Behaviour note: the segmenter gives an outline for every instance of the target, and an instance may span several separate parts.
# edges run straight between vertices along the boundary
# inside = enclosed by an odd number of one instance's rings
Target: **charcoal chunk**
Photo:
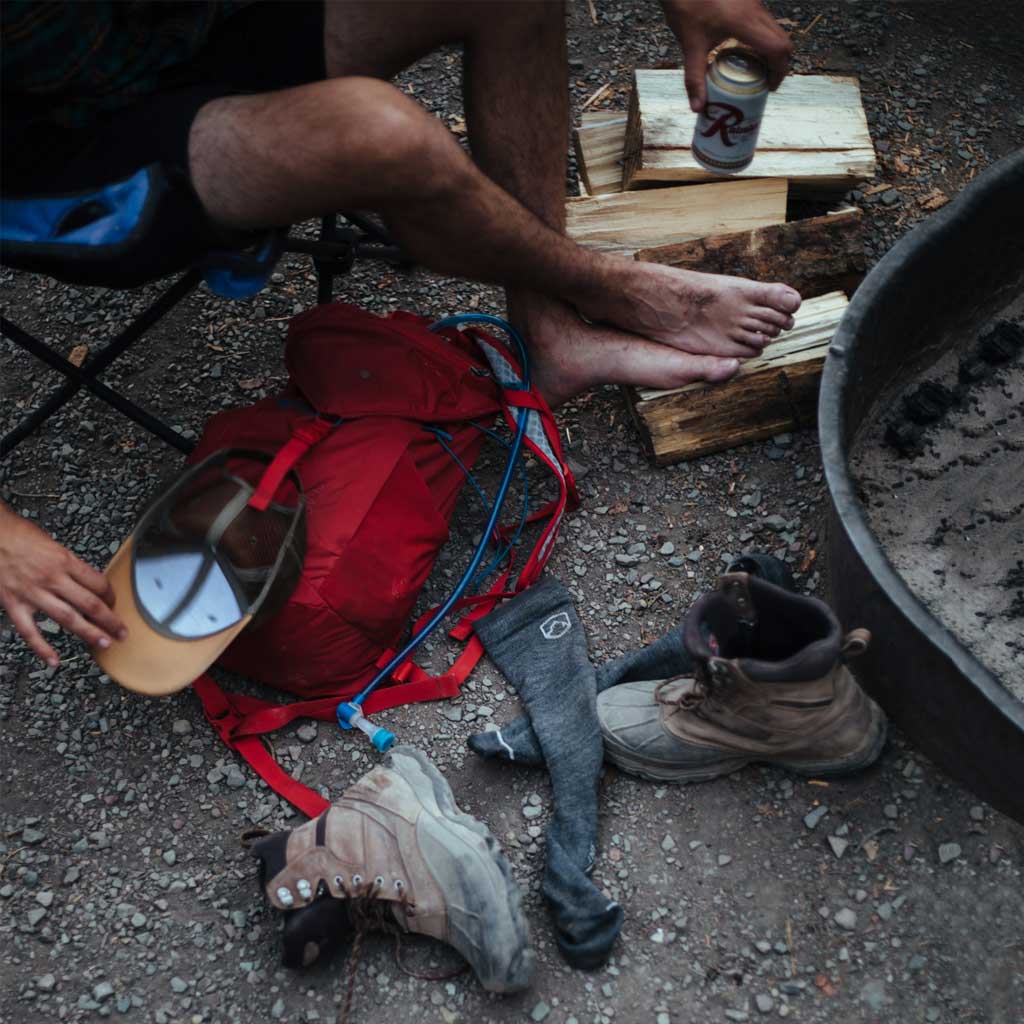
[[[903,405],[906,416],[913,422],[921,426],[939,421],[956,401],[954,393],[944,386],[934,381],[925,381],[903,399]]]
[[[902,457],[910,457],[919,454],[923,451],[923,430],[912,423],[901,420],[893,420],[887,426],[885,432],[885,442],[899,453]]]
[[[1024,328],[1017,324],[1010,321],[999,321],[979,339],[978,353],[983,360],[994,365],[999,365],[1010,361],[1024,344]]]

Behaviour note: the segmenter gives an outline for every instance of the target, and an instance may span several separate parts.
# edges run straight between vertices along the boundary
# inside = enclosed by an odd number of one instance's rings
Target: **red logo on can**
[[[707,127],[699,131],[700,136],[711,139],[716,134],[721,136],[722,146],[731,147],[736,144],[732,136],[749,134],[757,130],[760,121],[753,122],[743,125],[744,115],[743,111],[733,105],[722,102],[707,102],[703,116],[712,122]]]

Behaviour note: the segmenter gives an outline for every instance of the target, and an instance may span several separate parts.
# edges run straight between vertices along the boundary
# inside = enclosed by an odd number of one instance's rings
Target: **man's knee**
[[[458,177],[458,166],[463,163],[458,145],[449,131],[439,120],[391,84],[369,78],[346,78],[325,82],[327,106],[331,111],[325,131],[333,124],[336,141],[335,157],[340,163],[359,170],[364,179],[377,182],[376,188],[411,190],[410,199],[424,192],[437,193],[453,186],[453,179]]]

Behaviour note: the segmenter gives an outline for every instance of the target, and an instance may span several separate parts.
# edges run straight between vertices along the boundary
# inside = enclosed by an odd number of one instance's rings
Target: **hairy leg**
[[[379,210],[416,261],[441,272],[504,284],[538,361],[538,381],[553,402],[601,381],[675,385],[703,377],[720,380],[736,370],[735,356],[752,355],[788,321],[800,298],[789,289],[726,278],[714,279],[583,251],[562,235],[567,108],[561,4],[454,4],[422,2],[384,5],[348,2],[329,5],[325,44],[330,80],[272,94],[225,98],[204,106],[193,127],[189,151],[194,184],[212,216],[232,226],[255,227],[313,217],[326,209],[367,208]],[[467,52],[467,111],[476,163],[470,161],[444,125],[382,80],[444,42],[462,42]],[[588,328],[574,315],[573,306],[607,325]]]

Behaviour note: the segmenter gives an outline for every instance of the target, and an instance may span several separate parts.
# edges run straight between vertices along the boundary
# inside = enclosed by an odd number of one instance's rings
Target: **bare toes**
[[[784,314],[793,314],[799,309],[802,300],[798,292],[789,286],[782,284],[763,285],[757,301],[769,310],[774,310]]]
[[[751,318],[776,327],[781,330],[788,330],[792,328],[794,320],[791,314],[764,306],[753,310],[750,314]]]
[[[771,340],[765,330],[749,330],[742,328],[736,328],[731,335],[733,340],[749,349],[749,355],[754,356],[758,355],[768,343]]]
[[[744,330],[751,332],[759,332],[765,334],[768,338],[773,339],[777,337],[781,332],[781,328],[775,324],[754,317],[750,317],[740,322],[739,327]]]

